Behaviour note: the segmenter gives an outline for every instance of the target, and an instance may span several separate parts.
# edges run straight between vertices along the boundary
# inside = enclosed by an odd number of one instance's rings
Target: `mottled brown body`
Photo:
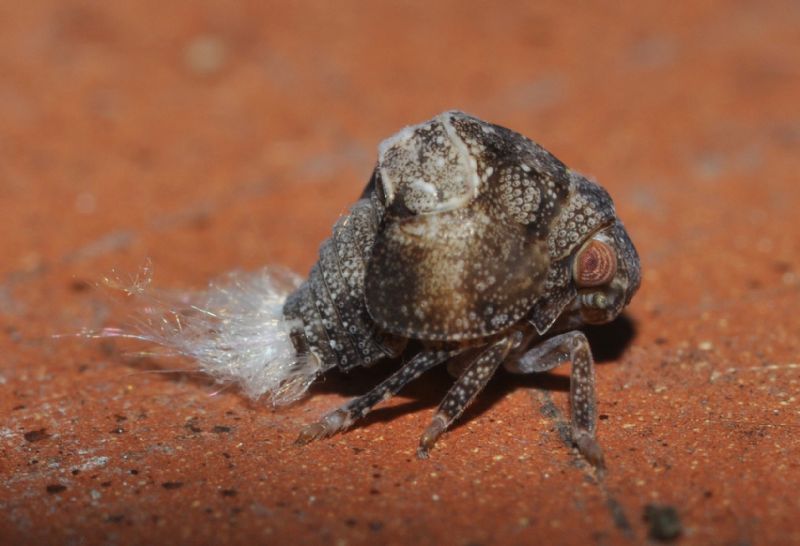
[[[296,343],[300,351],[311,351],[320,361],[323,372],[333,367],[346,371],[358,366],[369,366],[381,358],[397,356],[405,344],[405,339],[393,337],[377,325],[369,314],[364,301],[365,274],[376,232],[383,214],[378,201],[368,195],[358,201],[334,227],[332,236],[321,245],[317,264],[313,267],[305,283],[289,297],[284,308],[285,316],[302,321],[303,330],[297,332]]]
[[[574,329],[585,323],[607,322],[619,314],[639,286],[638,258],[605,190],[570,170],[548,152],[520,134],[458,112],[447,112],[423,124],[405,129],[381,144],[378,164],[362,197],[334,228],[306,282],[287,301],[283,314],[302,323],[295,333],[295,346],[316,356],[323,371],[335,366],[343,370],[399,355],[408,340],[418,340],[422,348],[405,366],[370,393],[333,412],[303,432],[301,442],[341,430],[430,367],[460,355],[461,374],[422,439],[419,453],[424,456],[437,438],[479,392],[502,362],[509,370],[522,373],[545,370],[570,359],[573,364],[573,414],[576,443],[596,463],[600,452],[594,441],[593,363],[585,336]]]

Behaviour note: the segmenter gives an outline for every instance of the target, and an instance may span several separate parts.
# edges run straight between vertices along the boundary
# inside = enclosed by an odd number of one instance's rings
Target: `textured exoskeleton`
[[[306,281],[287,299],[282,312],[294,326],[291,336],[298,353],[310,355],[316,362],[315,373],[371,365],[381,359],[407,357],[405,365],[370,392],[347,403],[303,430],[298,441],[303,443],[341,431],[428,369],[458,357],[458,376],[421,439],[418,454],[424,458],[435,441],[487,383],[500,364],[517,373],[541,372],[567,361],[572,362],[571,403],[574,443],[591,462],[602,465],[602,454],[594,438],[596,415],[593,361],[586,337],[577,329],[582,325],[609,322],[620,313],[640,285],[639,258],[605,190],[567,167],[540,146],[520,134],[453,110],[419,125],[406,128],[380,144],[378,164],[360,200],[334,227]],[[413,354],[407,349],[409,340],[417,340]]]

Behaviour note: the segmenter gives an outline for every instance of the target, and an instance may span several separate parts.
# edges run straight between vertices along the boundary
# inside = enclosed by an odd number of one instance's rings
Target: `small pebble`
[[[661,541],[670,541],[681,535],[682,531],[682,526],[676,509],[673,506],[649,504],[645,506],[643,519],[648,525],[648,537],[654,540]]]

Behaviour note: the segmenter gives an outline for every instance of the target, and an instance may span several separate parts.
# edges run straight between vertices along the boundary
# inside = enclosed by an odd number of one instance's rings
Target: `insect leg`
[[[507,361],[504,366],[509,372],[525,374],[548,371],[567,361],[571,361],[572,365],[570,384],[570,403],[573,441],[582,455],[592,464],[599,468],[603,468],[604,464],[602,451],[595,438],[597,413],[595,386],[594,363],[588,341],[581,331],[571,331],[548,339],[528,351],[518,358]]]
[[[302,445],[306,444],[317,439],[328,437],[351,426],[356,420],[368,414],[375,405],[382,401],[387,400],[397,393],[407,384],[418,377],[423,373],[450,358],[460,353],[463,349],[451,350],[423,351],[366,394],[352,399],[339,408],[327,414],[316,422],[304,427],[295,443]]]
[[[478,357],[464,367],[463,371],[440,404],[438,409],[431,422],[420,439],[420,444],[417,451],[418,458],[427,458],[429,451],[439,437],[455,419],[459,417],[476,396],[486,385],[498,367],[522,336],[518,333],[499,340],[480,353]]]

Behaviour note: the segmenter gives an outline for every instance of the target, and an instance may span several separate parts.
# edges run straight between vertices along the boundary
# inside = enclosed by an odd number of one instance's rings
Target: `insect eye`
[[[613,248],[606,244],[597,240],[592,240],[581,250],[577,256],[575,270],[575,280],[579,287],[594,287],[604,285],[610,282],[615,276],[617,269],[617,259],[616,254]]]

